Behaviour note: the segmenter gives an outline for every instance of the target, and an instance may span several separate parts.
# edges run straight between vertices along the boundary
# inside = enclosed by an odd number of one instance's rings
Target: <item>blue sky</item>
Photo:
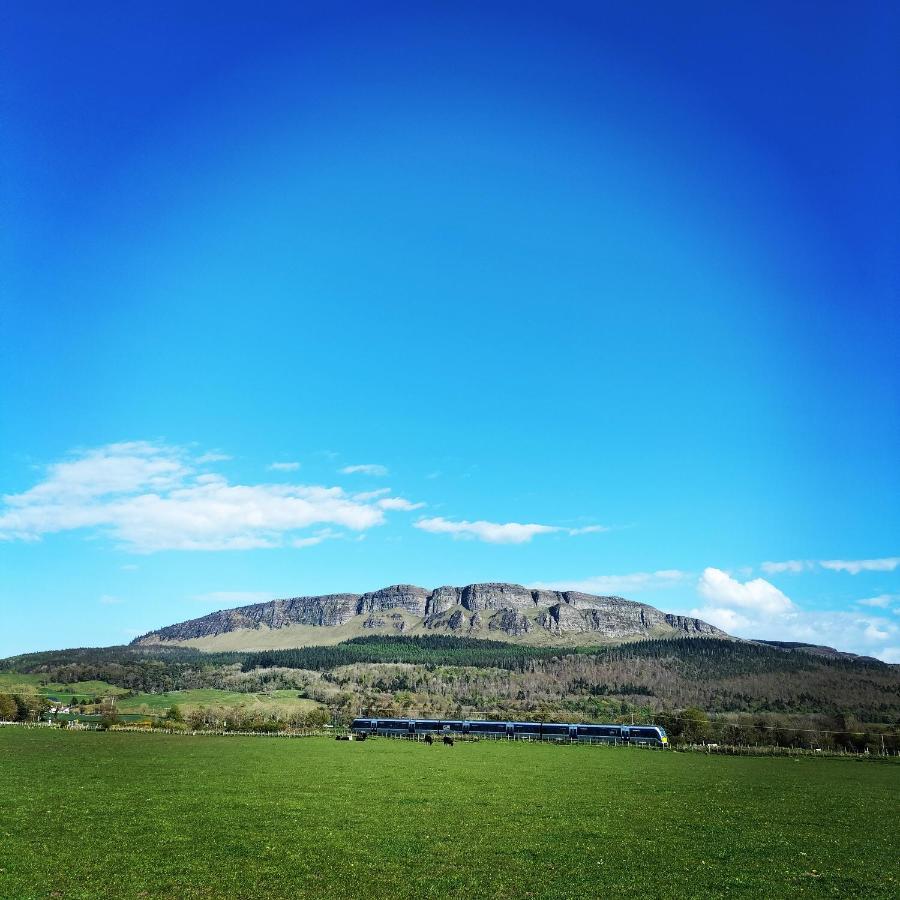
[[[897,365],[900,107],[895,61],[898,15],[888,4],[687,4],[453,4],[271,4],[190,4],[6,9],[0,42],[2,341],[0,360],[0,654],[63,646],[118,643],[152,628],[246,601],[411,582],[429,586],[491,580],[579,587],[702,615],[738,635],[819,641],[900,661],[900,372]]]

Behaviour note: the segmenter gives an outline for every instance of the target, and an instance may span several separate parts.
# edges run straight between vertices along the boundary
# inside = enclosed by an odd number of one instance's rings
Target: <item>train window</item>
[[[542,727],[542,734],[550,736],[556,735],[563,736],[568,735],[568,725],[558,724],[544,724]]]

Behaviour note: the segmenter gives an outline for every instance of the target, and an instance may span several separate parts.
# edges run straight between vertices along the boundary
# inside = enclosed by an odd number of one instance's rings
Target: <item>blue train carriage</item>
[[[627,726],[622,729],[628,734],[626,736],[629,743],[641,745],[642,744],[664,746],[668,746],[668,739],[665,731],[661,727],[655,726]]]
[[[498,739],[536,740],[543,741],[614,743],[667,747],[669,742],[666,733],[661,727],[649,725],[633,726],[613,724],[546,723],[485,720],[447,720],[372,718],[356,718],[350,726],[354,733],[376,734],[395,737],[413,737],[426,734],[449,734]]]

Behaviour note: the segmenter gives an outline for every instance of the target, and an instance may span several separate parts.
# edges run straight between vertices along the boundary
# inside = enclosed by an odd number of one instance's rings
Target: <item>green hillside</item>
[[[95,696],[118,695],[117,711],[163,716],[169,707],[178,706],[196,728],[224,721],[278,727],[312,723],[309,714],[320,709],[327,720],[348,722],[355,715],[602,721],[635,720],[666,723],[675,740],[720,740],[736,743],[865,748],[900,745],[900,666],[798,649],[712,638],[645,640],[601,647],[544,648],[439,635],[418,636],[372,635],[331,646],[244,653],[204,653],[191,648],[144,646],[74,649],[24,655],[1,661],[0,702],[10,710],[23,708],[10,696],[21,689],[37,699],[60,695],[66,701],[80,689]],[[34,701],[27,715],[38,714]]]

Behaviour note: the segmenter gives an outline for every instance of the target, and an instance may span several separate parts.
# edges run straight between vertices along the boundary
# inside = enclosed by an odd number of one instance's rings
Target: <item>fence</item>
[[[335,732],[312,729],[296,729],[276,731],[229,730],[223,729],[184,729],[152,728],[137,726],[115,725],[109,730],[119,732],[134,732],[172,734],[194,736],[242,736],[265,737],[297,738],[304,737],[333,737]]]
[[[712,755],[760,756],[777,757],[795,757],[883,759],[900,757],[900,752],[887,750],[883,752],[857,751],[841,748],[829,749],[784,747],[771,745],[684,744],[680,744],[671,748],[677,752],[694,752]]]
[[[840,749],[815,749],[772,746],[710,744],[684,744],[663,746],[644,741],[626,741],[597,738],[575,739],[564,737],[551,737],[514,736],[498,734],[468,734],[452,733],[454,742],[476,743],[482,741],[496,741],[557,744],[574,746],[587,744],[610,747],[629,747],[637,749],[748,757],[821,758],[845,758],[882,760],[900,758],[900,751],[875,752]],[[259,731],[212,729],[183,729],[156,728],[128,725],[113,725],[110,730],[117,732],[155,733],[186,736],[238,736],[288,738],[347,736],[346,729],[298,729],[278,731]],[[426,734],[383,733],[375,735],[367,735],[368,739],[402,740],[424,743]],[[0,726],[16,726],[28,728],[65,727],[46,722],[0,721]],[[66,727],[72,730],[103,730],[93,722]],[[443,732],[431,733],[432,740],[441,740]]]

